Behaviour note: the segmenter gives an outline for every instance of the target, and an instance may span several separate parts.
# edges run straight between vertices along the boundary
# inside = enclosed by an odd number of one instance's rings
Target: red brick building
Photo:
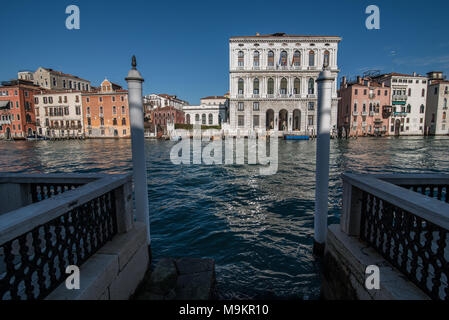
[[[365,78],[357,77],[357,80],[351,83],[347,82],[345,77],[343,77],[340,87],[339,93],[338,114],[337,126],[339,135],[344,137],[351,136],[364,136],[369,135],[376,136],[388,134],[389,119],[391,112],[391,88],[373,81],[369,78]]]
[[[167,123],[181,124],[185,123],[185,117],[184,112],[172,106],[165,107],[159,107],[151,111],[148,118],[148,121],[159,128],[158,131],[163,130],[165,134],[167,127]]]
[[[36,125],[34,103],[34,95],[40,92],[41,88],[30,81],[24,80],[11,80],[13,81],[3,82],[0,88],[0,138],[11,139],[23,139],[28,136],[32,136],[36,134]]]

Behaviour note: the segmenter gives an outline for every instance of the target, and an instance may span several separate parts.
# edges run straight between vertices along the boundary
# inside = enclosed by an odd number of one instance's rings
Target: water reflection
[[[279,167],[276,176],[258,176],[258,166],[205,166],[201,165],[175,166],[169,160],[170,149],[174,142],[164,141],[146,141],[147,162],[149,181],[150,214],[154,255],[156,259],[162,256],[186,256],[212,257],[216,260],[218,284],[222,298],[317,298],[319,294],[319,282],[318,267],[312,255],[315,166],[315,141],[279,141]],[[346,140],[333,140],[331,144],[330,193],[330,223],[338,223],[341,189],[340,174],[345,171],[358,172],[444,172],[449,170],[449,140],[445,138],[411,138],[394,138]],[[122,173],[131,171],[131,140],[87,140],[63,142],[0,142],[0,163],[2,172],[93,172]]]

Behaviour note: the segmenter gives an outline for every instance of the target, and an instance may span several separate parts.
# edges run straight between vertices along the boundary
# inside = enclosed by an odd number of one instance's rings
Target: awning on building
[[[0,109],[10,109],[10,101],[4,100],[5,101],[0,101]]]
[[[391,104],[396,105],[405,105],[406,103],[406,101],[393,101],[393,103]]]

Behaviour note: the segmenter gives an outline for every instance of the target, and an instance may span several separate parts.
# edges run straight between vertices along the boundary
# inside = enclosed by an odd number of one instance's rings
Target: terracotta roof
[[[90,91],[74,90],[69,90],[71,89],[63,90],[52,90],[44,89],[40,91],[42,92],[38,94],[59,94],[76,93],[87,93]]]
[[[393,76],[408,77],[418,77],[425,78],[427,77],[422,75],[416,74],[417,75],[409,74],[405,74],[397,73],[391,72],[393,73],[384,74],[380,75],[374,78],[381,78]]]
[[[449,84],[449,80],[445,80],[437,79],[436,80],[432,80],[431,84],[429,85],[442,84]]]
[[[310,35],[288,35],[284,33],[275,33],[273,34],[261,35],[241,36],[231,37],[230,39],[250,38],[321,38],[319,37],[329,38],[342,39],[338,36],[330,36]]]
[[[81,80],[84,81],[91,82],[85,79],[80,78],[80,77],[69,74],[64,73],[60,71],[54,70],[50,68],[46,68],[42,67],[44,69],[50,72],[51,73],[57,74],[61,76],[68,77]]]
[[[209,96],[205,97],[200,99],[226,99],[226,97],[222,96]]]

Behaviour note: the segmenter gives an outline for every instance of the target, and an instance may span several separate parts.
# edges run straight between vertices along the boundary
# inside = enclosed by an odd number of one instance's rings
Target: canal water
[[[315,168],[315,141],[279,141],[279,168],[277,174],[269,176],[259,176],[258,166],[236,166],[175,165],[170,162],[170,149],[177,142],[147,140],[146,145],[152,245],[154,260],[167,256],[184,256],[213,257],[216,262],[217,281],[220,297],[224,299],[236,298],[245,299],[282,298],[318,299],[320,287],[319,266],[312,254]],[[449,138],[392,137],[388,138],[360,138],[356,140],[331,140],[329,222],[338,224],[341,205],[342,186],[340,176],[344,172],[370,173],[377,172],[449,172]],[[122,173],[131,171],[131,140],[87,140],[79,141],[0,142],[0,172],[76,172],[80,173],[93,172]]]

